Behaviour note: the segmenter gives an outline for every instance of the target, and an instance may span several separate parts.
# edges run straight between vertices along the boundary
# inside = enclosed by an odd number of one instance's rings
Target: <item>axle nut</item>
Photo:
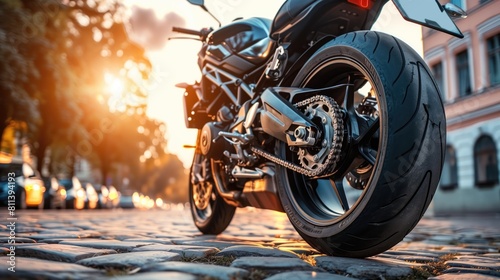
[[[303,139],[302,140],[307,136],[307,132],[305,128],[303,127],[299,127],[297,128],[296,128],[294,132],[294,136],[299,139]]]

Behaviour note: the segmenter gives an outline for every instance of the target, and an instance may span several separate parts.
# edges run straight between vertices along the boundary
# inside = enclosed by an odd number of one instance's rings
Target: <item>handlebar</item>
[[[202,37],[204,36],[203,32],[201,31],[189,29],[178,27],[174,27],[171,29],[175,32],[177,32]]]

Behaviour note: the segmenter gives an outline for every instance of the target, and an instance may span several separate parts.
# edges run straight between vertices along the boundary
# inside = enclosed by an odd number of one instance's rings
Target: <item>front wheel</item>
[[[276,151],[280,157],[305,168],[316,167],[321,164],[330,164],[334,170],[323,176],[311,177],[297,173],[283,167],[278,168],[279,194],[284,209],[293,225],[304,239],[314,248],[330,255],[353,257],[367,257],[383,252],[401,241],[416,225],[429,205],[438,184],[443,164],[446,126],[443,106],[438,89],[427,67],[418,54],[402,41],[383,33],[366,31],[350,33],[332,40],[316,52],[305,64],[293,82],[292,86],[311,88],[321,88],[332,87],[331,93],[306,108],[299,108],[315,122],[320,125],[322,118],[333,118],[322,123],[338,123],[343,125],[325,127],[333,131],[324,135],[342,135],[330,149],[338,149],[333,154],[337,155],[335,164],[312,161],[318,149],[289,150],[283,142],[277,142]],[[329,108],[338,108],[339,114],[332,114]]]
[[[234,215],[236,207],[227,204],[219,194],[216,189],[212,164],[214,164],[211,159],[196,151],[194,157],[193,163],[191,167],[189,185],[189,197],[191,213],[196,226],[203,234],[218,234],[224,231],[230,223]]]

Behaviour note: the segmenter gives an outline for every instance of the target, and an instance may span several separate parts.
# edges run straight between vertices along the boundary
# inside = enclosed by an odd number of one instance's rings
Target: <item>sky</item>
[[[178,26],[198,30],[204,27],[217,27],[218,23],[200,8],[192,5],[185,0],[121,0],[127,8],[127,13],[130,18],[130,37],[145,47],[146,53],[153,66],[153,71],[148,88],[149,94],[147,115],[166,123],[167,129],[168,151],[179,156],[186,168],[190,166],[193,154],[193,149],[185,149],[183,145],[194,145],[196,138],[196,130],[185,128],[182,96],[183,90],[175,87],[175,84],[183,82],[192,83],[200,79],[201,75],[197,63],[197,54],[201,46],[201,42],[193,40],[169,39],[170,38],[183,35],[171,32],[172,26]],[[205,0],[205,4],[208,8],[224,25],[239,17],[247,18],[255,16],[264,17],[272,19],[285,0]],[[392,3],[388,1],[373,29],[391,34],[406,42],[422,55],[421,29],[419,25],[407,22],[402,18]]]

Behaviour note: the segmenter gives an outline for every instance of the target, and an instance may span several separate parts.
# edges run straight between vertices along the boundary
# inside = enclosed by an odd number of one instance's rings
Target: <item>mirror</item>
[[[448,3],[443,6],[443,7],[448,15],[453,18],[465,18],[467,17],[467,13],[459,7],[451,3]]]
[[[204,0],[188,0],[188,2],[194,5],[200,6],[204,6]]]
[[[220,27],[221,27],[221,23],[207,8],[204,4],[204,0],[188,0],[189,3],[195,5],[199,6],[200,7],[205,11],[213,18],[218,22],[219,26]]]

